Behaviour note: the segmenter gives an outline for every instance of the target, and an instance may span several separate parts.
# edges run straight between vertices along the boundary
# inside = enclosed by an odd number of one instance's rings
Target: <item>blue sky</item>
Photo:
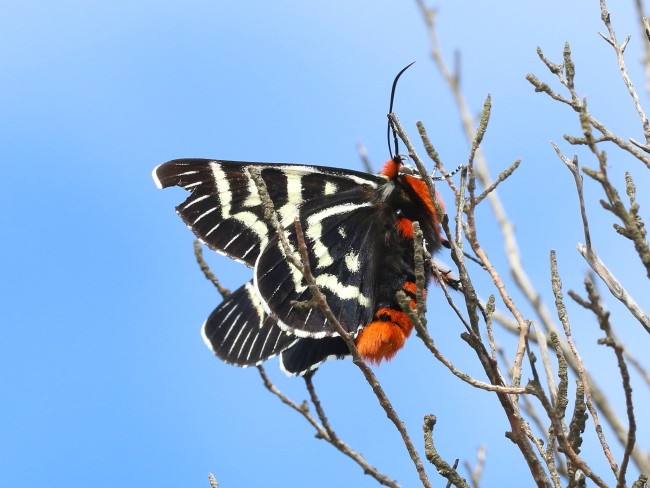
[[[1,346],[0,487],[208,486],[206,474],[213,471],[223,486],[377,486],[360,469],[314,436],[307,423],[264,390],[255,369],[243,370],[222,364],[203,346],[198,328],[220,299],[193,264],[192,237],[172,209],[184,196],[182,190],[157,191],[149,175],[155,164],[181,157],[308,163],[362,169],[354,146],[363,142],[376,168],[388,157],[385,139],[386,114],[392,77],[407,63],[418,61],[400,81],[395,110],[415,138],[414,122],[422,119],[448,168],[466,160],[467,148],[450,95],[428,60],[428,38],[415,3],[385,0],[348,2],[122,1],[6,1],[0,5],[0,168],[0,228],[0,342]],[[558,63],[565,40],[572,44],[581,88],[595,114],[625,136],[642,140],[639,124],[618,75],[613,54],[596,33],[604,30],[596,0],[526,4],[509,0],[487,4],[462,0],[440,2],[439,28],[446,55],[462,50],[463,82],[471,107],[478,112],[487,93],[492,93],[493,115],[484,148],[494,174],[521,157],[523,166],[499,192],[516,227],[526,266],[545,299],[550,299],[548,251],[556,248],[567,288],[579,289],[585,267],[574,246],[582,240],[572,179],[551,150],[551,139],[573,154],[561,134],[579,129],[574,114],[536,93],[523,77],[530,71],[550,81],[534,50],[539,46]],[[485,486],[498,486],[508,468],[511,478],[528,480],[520,456],[502,435],[508,426],[494,396],[462,386],[415,339],[411,339],[403,352],[376,371],[419,446],[422,415],[436,413],[438,447],[447,459],[473,460],[478,443],[488,445]],[[417,483],[410,461],[357,369],[349,361],[326,364],[314,379],[337,432],[371,462],[407,487]],[[628,248],[612,246],[611,218],[591,205],[596,248],[648,311],[647,284]],[[429,294],[430,325],[443,351],[467,372],[480,375],[477,363],[459,337],[460,326],[439,295]],[[577,336],[586,358],[599,356],[597,378],[614,393],[619,385],[614,360],[594,344],[600,333],[588,315],[573,308]],[[630,5],[611,4],[620,39],[631,33],[627,60],[644,102],[639,40]],[[483,245],[507,277],[501,241],[490,212],[482,212]],[[208,262],[232,289],[249,280],[250,270],[212,254]],[[302,380],[283,377],[273,360],[266,367],[280,389],[299,402],[307,397]],[[621,312],[620,333],[637,355],[647,348],[647,336]],[[631,170],[639,188],[650,182],[637,163],[612,157],[611,166]],[[588,198],[600,199],[598,187],[588,183]],[[639,427],[648,439],[648,418],[639,418]],[[648,392],[638,385],[639,401],[648,404]],[[607,298],[614,314],[621,308]]]

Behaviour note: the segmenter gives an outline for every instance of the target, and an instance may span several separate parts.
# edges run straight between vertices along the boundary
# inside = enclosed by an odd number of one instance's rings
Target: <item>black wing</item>
[[[280,365],[282,370],[289,375],[294,376],[300,376],[319,367],[323,362],[329,359],[341,359],[350,355],[348,347],[340,337],[326,337],[321,339],[305,338],[299,339],[294,345],[283,351],[280,357]]]
[[[250,281],[234,292],[217,307],[203,325],[202,335],[206,344],[218,357],[228,363],[243,367],[257,365],[281,353],[280,361],[281,367],[288,375],[299,376],[315,369],[327,359],[342,358],[350,354],[348,348],[343,340],[337,337],[320,339],[300,338],[289,334],[278,326],[276,319],[266,313]]]
[[[255,167],[260,170],[281,222],[285,227],[291,225],[303,203],[318,197],[333,195],[359,187],[373,189],[385,181],[384,177],[354,171],[316,166],[224,161],[201,159],[179,159],[164,163],[154,169],[153,178],[159,188],[179,186],[191,192],[190,196],[176,208],[179,215],[199,239],[212,249],[251,267],[276,231],[268,227],[263,217],[263,211],[256,185],[247,171],[247,167]]]
[[[256,365],[280,353],[295,343],[299,339],[280,328],[274,318],[265,313],[264,309],[250,281],[235,291],[216,308],[205,322],[202,329],[202,335],[209,348],[220,358],[226,362],[240,366]]]

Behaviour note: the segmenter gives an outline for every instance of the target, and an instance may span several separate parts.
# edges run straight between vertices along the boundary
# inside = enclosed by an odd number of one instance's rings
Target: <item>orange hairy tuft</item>
[[[382,318],[385,320],[376,320],[372,322],[365,328],[361,332],[356,339],[356,344],[360,354],[366,361],[376,364],[380,363],[383,359],[390,360],[404,344],[412,329],[412,325],[407,315],[403,312],[388,308],[382,308],[375,314],[375,318]]]
[[[417,288],[416,283],[407,281],[403,283],[402,289],[406,292],[415,295],[417,291]]]
[[[384,165],[380,173],[386,176],[390,179],[392,179],[396,177],[402,164],[393,159],[389,159]]]
[[[417,293],[417,287],[415,283],[413,282],[408,282],[408,281],[403,284],[402,288],[404,291],[414,297]],[[410,300],[410,304],[411,308],[415,309],[417,306],[415,299],[411,299],[413,300]],[[423,297],[426,297],[427,292],[426,288],[422,290],[423,294]]]
[[[407,218],[401,217],[398,221],[396,225],[398,230],[403,237],[410,239],[414,237],[413,222]]]
[[[440,215],[436,210],[431,198],[431,196],[427,187],[423,180],[409,175],[405,175],[406,180],[410,186],[420,199],[425,205],[432,216],[436,225],[440,225]],[[444,205],[436,191],[436,199],[443,214],[445,211]]]

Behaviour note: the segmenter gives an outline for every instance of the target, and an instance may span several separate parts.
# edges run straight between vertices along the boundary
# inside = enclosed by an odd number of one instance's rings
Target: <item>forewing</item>
[[[355,333],[372,319],[374,308],[374,290],[378,256],[381,251],[382,237],[377,235],[378,208],[367,193],[361,190],[355,190],[339,196],[309,203],[301,210],[300,218],[308,251],[311,270],[334,315],[348,332]],[[255,266],[255,285],[268,312],[277,316],[279,324],[297,336],[317,338],[337,335],[321,310],[309,302],[312,296],[300,271],[287,262],[281,242],[275,235],[261,254]],[[294,254],[299,256],[295,230],[292,225],[287,231],[288,240]]]
[[[269,358],[275,356],[295,343],[298,339],[280,328],[274,318],[266,314],[263,306],[256,294],[253,285],[249,282],[234,292],[215,309],[203,325],[202,335],[209,348],[220,358],[226,362],[240,366],[257,365]]]
[[[190,230],[210,248],[240,262],[253,266],[261,251],[275,233],[264,220],[262,207],[257,188],[246,168],[258,167],[265,182],[271,199],[282,223],[286,226],[292,223],[303,203],[312,199],[348,191],[359,186],[374,189],[383,181],[383,177],[359,172],[315,166],[224,161],[201,159],[180,159],[167,162],[153,169],[153,177],[158,187],[180,186],[192,193],[182,204],[175,208]]]

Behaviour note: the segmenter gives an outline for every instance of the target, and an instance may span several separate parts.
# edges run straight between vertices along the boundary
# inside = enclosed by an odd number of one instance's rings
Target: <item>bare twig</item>
[[[437,469],[439,474],[449,480],[450,483],[457,487],[464,488],[470,488],[465,479],[460,476],[454,467],[450,466],[440,455],[436,449],[433,440],[433,431],[436,421],[436,417],[433,415],[426,415],[424,418],[424,422],[423,427],[424,435],[425,455],[428,461],[432,463]]]
[[[607,286],[613,296],[622,302],[632,314],[641,324],[648,333],[650,333],[650,319],[636,302],[629,294],[616,278],[595,253],[592,248],[591,252],[580,243],[577,247],[580,253],[594,271],[603,281]]]
[[[557,145],[553,143],[553,146],[558,156],[564,163],[571,172],[574,177],[577,193],[579,201],[586,246],[578,244],[578,250],[594,271],[603,281],[606,284],[613,296],[620,300],[639,321],[649,334],[650,332],[650,319],[610,271],[598,257],[592,245],[583,192],[582,177],[579,173],[577,155],[571,161],[564,155]]]
[[[208,473],[208,477],[211,488],[219,488],[218,482],[212,473]]]
[[[608,488],[607,484],[591,469],[584,460],[580,458],[565,434],[562,422],[556,415],[550,402],[539,385],[534,382],[528,384],[529,392],[535,395],[540,401],[552,423],[556,436],[564,454],[567,455],[571,462],[600,488]]]
[[[618,470],[617,465],[606,441],[601,427],[597,410],[594,408],[591,397],[591,387],[585,370],[584,365],[573,340],[567,312],[563,301],[562,284],[558,271],[556,258],[553,250],[550,257],[551,259],[551,279],[554,296],[559,319],[563,326],[566,339],[572,354],[577,364],[578,374],[584,390],[586,400],[586,404],[591,414],[595,429],[598,434],[601,446],[613,472],[617,474]]]
[[[641,121],[646,143],[650,143],[650,123],[641,105],[635,89],[627,71],[624,56],[624,52],[630,37],[628,35],[622,44],[619,43],[616,37],[615,31],[611,23],[610,13],[607,7],[606,0],[600,0],[601,18],[608,31],[608,37],[601,35],[612,47],[615,51],[621,76],[625,84],[629,94],[632,99],[638,114]]]
[[[555,383],[553,369],[547,347],[546,346],[546,341],[540,341],[538,343],[542,359],[542,363],[544,367],[547,383],[553,404],[557,407],[558,397],[558,388]],[[539,327],[533,320],[532,325],[538,337],[543,335]],[[566,367],[565,372],[566,374]]]
[[[475,205],[478,205],[486,196],[495,191],[499,184],[507,179],[519,166],[522,160],[518,159],[512,163],[513,164],[500,173],[495,181],[490,184],[478,197],[476,197]]]
[[[594,128],[603,136],[597,139],[586,133],[584,138],[573,138],[569,136],[564,137],[572,144],[584,144],[588,145],[606,141],[613,143],[639,160],[648,168],[650,168],[650,157],[632,143],[618,136],[611,131],[588,111],[586,100],[580,98],[575,89],[573,81],[575,74],[575,67],[571,58],[571,51],[567,42],[563,51],[564,63],[560,65],[554,65],[545,58],[542,50],[538,48],[538,55],[547,66],[551,65],[560,68],[559,70],[550,70],[555,74],[562,85],[566,87],[570,94],[571,98],[567,98],[558,94],[547,84],[541,81],[534,75],[528,74],[525,78],[535,87],[535,91],[544,93],[556,100],[566,104],[579,113],[583,130]]]
[[[465,469],[469,472],[470,476],[470,481],[472,485],[472,488],[479,488],[482,476],[486,458],[486,454],[487,450],[485,446],[482,445],[478,447],[476,455],[476,463],[473,469],[469,462],[464,462]]]
[[[342,453],[350,458],[362,468],[364,473],[372,477],[382,485],[394,488],[399,488],[399,484],[379,471],[367,462],[361,454],[353,449],[346,443],[340,439],[330,425],[320,403],[311,379],[313,374],[309,373],[305,376],[305,380],[309,394],[321,423],[319,423],[312,415],[306,401],[301,404],[297,404],[285,395],[271,382],[262,366],[257,366],[265,388],[280,399],[285,404],[302,415],[316,431],[316,437],[324,440],[330,444]]]
[[[374,173],[374,171],[371,163],[366,149],[364,145],[358,142],[357,147],[357,151],[361,160],[363,168],[369,173]]]
[[[377,470],[366,461],[361,454],[350,448],[346,443],[341,440],[331,426],[322,406],[319,398],[316,392],[312,380],[314,374],[310,371],[304,378],[310,397],[323,428],[327,434],[329,442],[340,451],[347,456],[351,458],[363,469],[365,474],[370,475],[382,485],[397,488],[399,487],[398,483]]]
[[[578,159],[575,154],[572,160],[570,160],[565,156],[557,145],[552,142],[552,145],[556,153],[560,159],[566,166],[573,175],[579,200],[580,209],[583,228],[583,232],[587,246],[592,248],[590,232],[584,199],[583,192],[583,179],[578,167]]]
[[[601,328],[605,333],[606,337],[598,342],[613,348],[616,356],[621,376],[626,402],[628,418],[628,434],[623,457],[620,467],[617,473],[617,488],[623,488],[626,484],[626,473],[629,460],[636,441],[636,423],[632,398],[632,389],[630,383],[630,378],[628,369],[624,355],[624,349],[615,336],[610,321],[610,314],[603,307],[600,301],[600,296],[597,291],[594,284],[590,279],[584,280],[588,296],[588,300],[584,300],[575,293],[571,293],[571,297],[578,303],[584,307],[592,311],[595,315]]]
[[[461,248],[461,224],[460,220],[461,212],[456,213],[456,237],[452,236],[445,219],[442,219],[442,225],[445,233],[448,237],[452,251],[452,258],[457,265],[468,312],[470,316],[470,323],[468,333],[460,335],[475,351],[492,384],[501,387],[505,387],[506,383],[498,369],[497,365],[481,341],[479,332],[478,319],[479,302],[468,275],[463,259],[464,255]],[[530,429],[525,421],[519,415],[516,397],[511,397],[502,390],[496,393],[504,409],[512,427],[512,432],[508,433],[508,437],[519,447],[529,467],[538,486],[550,486],[548,478],[528,441]],[[425,168],[396,117],[391,114],[391,120],[396,132],[405,144],[432,196],[433,201],[436,202],[435,189]],[[486,103],[478,134],[473,143],[468,166],[470,174],[474,156],[487,124],[487,118],[489,114],[489,98]],[[464,209],[463,198],[464,193],[463,178],[461,175],[461,187],[456,195],[458,209]],[[490,266],[486,256],[476,245],[472,248],[488,271]],[[497,278],[495,282],[502,292],[506,293],[502,282]],[[473,196],[470,192],[470,209],[475,208],[471,204]],[[416,327],[418,322],[415,318],[411,317]],[[426,338],[425,331],[421,331],[421,335]],[[465,210],[466,215],[472,211]],[[513,387],[520,387],[516,383]],[[466,231],[470,236],[471,231]],[[439,212],[442,210],[436,207]],[[519,316],[515,310],[515,315]]]
[[[646,386],[650,386],[650,373],[641,363],[637,358],[631,355],[627,349],[625,349],[624,354],[625,358],[632,367],[636,369],[638,373],[646,384]]]
[[[216,287],[223,299],[227,299],[231,293],[229,289],[221,285],[218,279],[210,269],[203,257],[201,245],[200,241],[196,238],[193,243],[195,257],[198,264],[205,277]]]
[[[647,17],[645,15],[645,11],[642,0],[634,0],[635,8],[635,17],[638,23],[639,31],[639,38],[641,41],[643,54],[642,57],[642,63],[645,73],[646,85],[646,92],[650,95],[650,24]]]
[[[533,404],[531,400],[532,396],[528,395],[522,395],[523,410],[528,415],[539,431],[544,437],[548,446],[544,450],[544,440],[538,438],[534,435],[528,422],[524,422],[524,429],[527,436],[534,445],[547,466],[554,488],[561,488],[559,472],[566,473],[566,467],[560,462],[558,467],[554,457],[556,452],[556,446],[555,435],[552,430],[547,429]],[[503,363],[508,365],[512,363],[507,358],[504,350],[499,348],[499,355]],[[512,371],[510,366],[507,371],[511,378]]]
[[[589,385],[592,404],[597,407],[596,414],[600,413],[606,419],[620,443],[624,446],[627,441],[627,430],[614,410],[605,392],[598,387],[596,380],[588,371],[584,370],[583,373],[586,378]],[[571,370],[580,376],[581,363],[575,358],[569,345],[565,340],[559,340],[559,346]],[[637,445],[633,451],[632,456],[637,466],[641,471],[650,470],[650,456],[642,450]],[[493,315],[500,325],[513,333],[518,334],[518,325],[511,319],[507,317],[501,312],[497,310]],[[598,420],[596,431],[602,444],[607,444],[601,436],[602,429]],[[540,339],[533,330],[529,338],[537,343]],[[541,340],[547,340],[548,344],[552,345],[549,337],[545,337]],[[628,359],[633,366],[637,360],[632,360]]]
[[[267,390],[279,398],[281,402],[288,406],[302,415],[317,432],[318,436],[328,441],[327,433],[325,430],[316,420],[311,414],[307,402],[302,402],[301,404],[297,404],[279,390],[270,380],[267,375],[263,366],[258,365],[257,368],[264,385]]]
[[[486,383],[476,379],[457,369],[452,362],[442,355],[435,342],[421,322],[413,312],[410,307],[408,297],[402,292],[398,292],[398,299],[403,311],[408,314],[419,336],[425,345],[435,357],[439,361],[453,373],[458,378],[476,388],[507,394],[522,394],[526,393],[525,387],[512,387]]]

